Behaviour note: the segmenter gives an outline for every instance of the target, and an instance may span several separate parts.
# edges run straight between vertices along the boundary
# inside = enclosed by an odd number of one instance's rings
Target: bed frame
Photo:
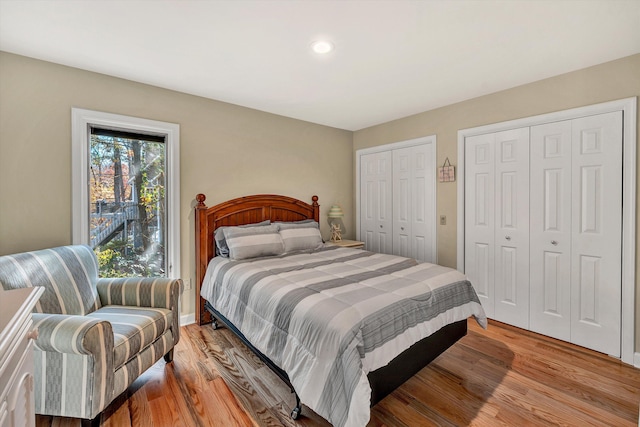
[[[265,220],[289,222],[307,219],[319,220],[319,210],[318,197],[314,195],[311,204],[286,196],[276,195],[253,195],[230,200],[209,208],[205,204],[206,196],[199,193],[196,197],[195,215],[196,289],[196,320],[199,325],[213,323],[217,329],[219,320],[231,330],[268,366],[289,386],[296,397],[296,406],[290,415],[295,419],[300,415],[301,408],[300,401],[286,373],[252,345],[236,327],[200,296],[201,287],[209,261],[215,256],[214,230],[221,226],[230,226],[261,222]],[[372,389],[371,406],[377,403],[424,367],[467,333],[467,321],[463,320],[448,325],[410,347],[385,366],[369,373],[368,378]]]

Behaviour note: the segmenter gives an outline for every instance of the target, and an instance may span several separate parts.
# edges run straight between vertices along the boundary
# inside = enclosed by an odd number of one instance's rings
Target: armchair
[[[179,338],[179,323],[178,300],[181,288],[180,279],[152,278],[98,278],[98,262],[90,246],[74,245],[4,256],[0,257],[0,282],[5,290],[24,287],[43,286],[45,290],[34,310],[33,319],[40,335],[35,342],[35,373],[34,390],[36,414],[81,418],[82,424],[99,425],[101,412],[141,374],[163,356],[167,363],[172,361],[173,349]]]

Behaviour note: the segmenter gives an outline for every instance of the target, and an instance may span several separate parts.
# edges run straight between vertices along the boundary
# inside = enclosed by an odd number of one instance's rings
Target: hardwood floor
[[[591,426],[637,426],[640,400],[640,371],[602,354],[492,321],[485,332],[470,319],[468,335],[373,408],[369,426],[519,426],[536,425]],[[190,325],[182,328],[181,339],[174,354],[174,363],[167,365],[162,359],[146,372],[103,413],[101,425],[106,427],[157,426],[329,426],[327,422],[304,406],[301,419],[294,421],[288,416],[296,401],[286,386],[228,330]],[[38,416],[36,426],[79,426],[79,420]]]

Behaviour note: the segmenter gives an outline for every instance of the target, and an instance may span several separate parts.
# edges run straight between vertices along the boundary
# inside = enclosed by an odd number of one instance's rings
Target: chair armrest
[[[117,305],[139,307],[149,307],[170,309],[173,313],[173,318],[171,327],[173,334],[173,346],[178,342],[180,333],[179,328],[180,315],[179,310],[179,298],[183,282],[179,279],[159,278],[98,278],[96,285],[99,297],[102,305]]]
[[[108,362],[113,356],[113,336],[112,327],[109,322],[84,316],[74,315],[32,313],[34,324],[38,331],[38,336],[35,342],[36,347],[42,351],[74,354],[99,355],[104,354]]]
[[[161,308],[169,309],[178,312],[178,300],[181,290],[182,282],[180,279],[158,278],[99,278],[97,282],[97,289],[100,300],[103,305],[116,305]]]
[[[32,313],[34,326],[38,328],[38,336],[35,341],[34,362],[34,393],[37,413],[59,416],[84,418],[91,419],[101,412],[107,404],[113,400],[114,386],[114,337],[111,323],[107,321],[85,316],[38,313]]]

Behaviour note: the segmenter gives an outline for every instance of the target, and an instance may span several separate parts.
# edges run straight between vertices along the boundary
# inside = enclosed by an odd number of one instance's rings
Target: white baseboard
[[[636,352],[635,354],[634,352],[634,358],[633,363],[634,367],[639,368],[640,368],[640,353]],[[639,425],[640,427],[640,422]]]
[[[184,326],[195,323],[195,313],[188,313],[190,314],[181,315],[180,318],[180,326]]]

